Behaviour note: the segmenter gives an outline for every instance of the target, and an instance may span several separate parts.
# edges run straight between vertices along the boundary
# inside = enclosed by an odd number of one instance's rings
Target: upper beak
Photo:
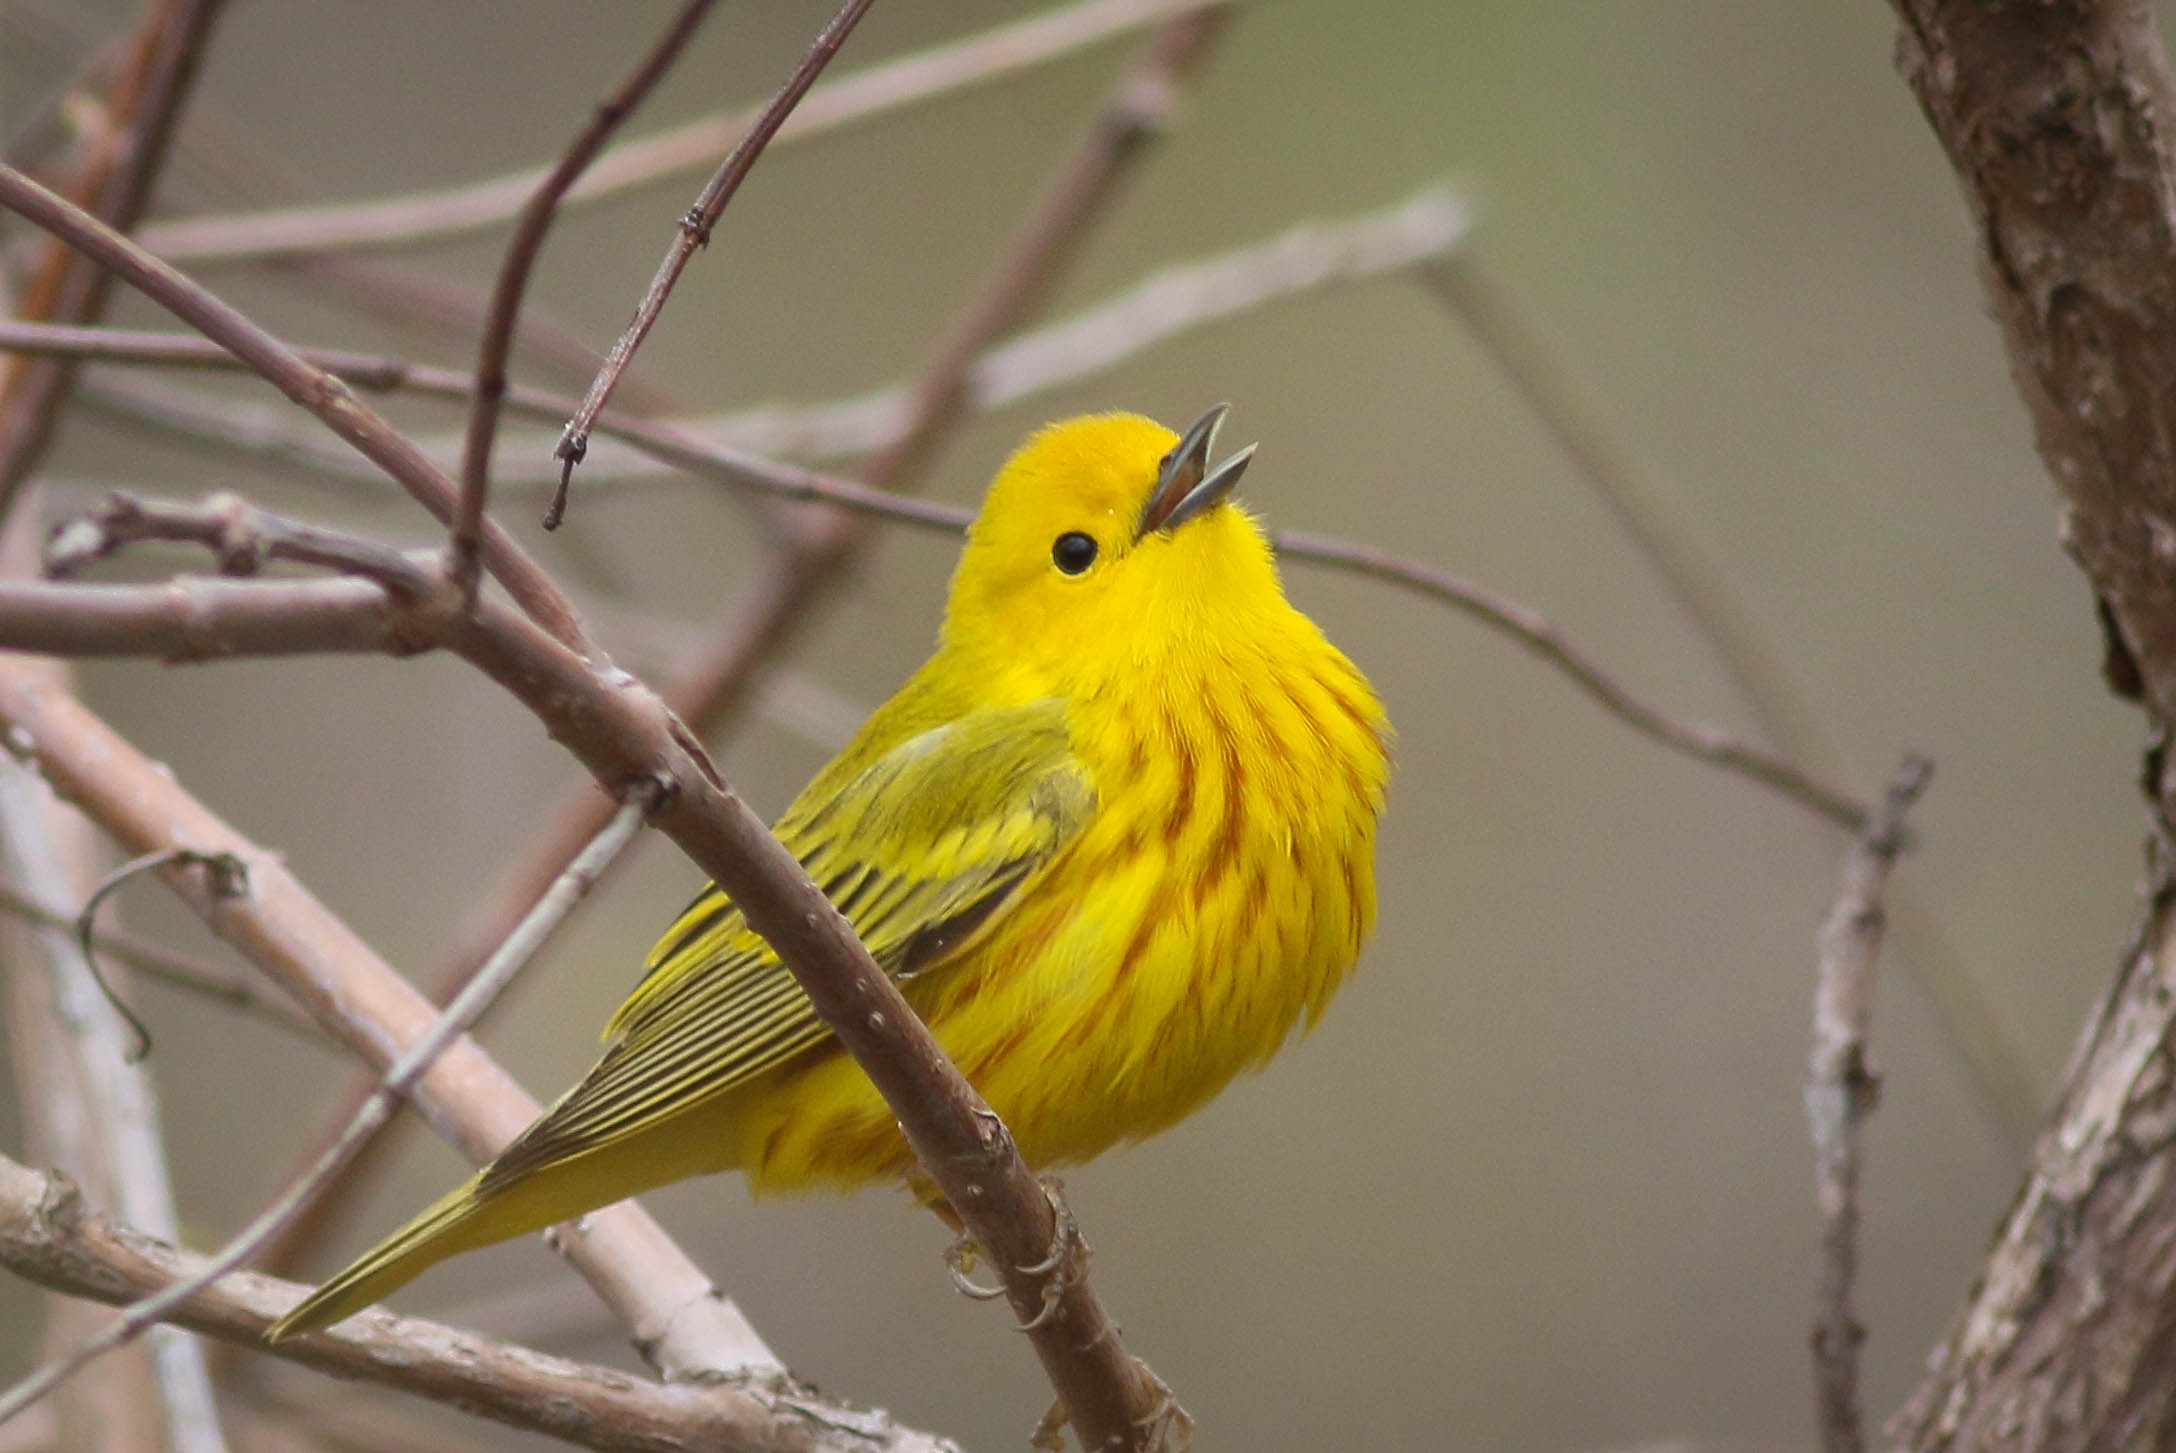
[[[1210,470],[1208,460],[1221,424],[1231,405],[1219,402],[1192,424],[1162,462],[1158,479],[1136,525],[1136,541],[1155,531],[1171,531],[1212,508],[1229,494],[1251,460],[1257,446],[1250,444]]]

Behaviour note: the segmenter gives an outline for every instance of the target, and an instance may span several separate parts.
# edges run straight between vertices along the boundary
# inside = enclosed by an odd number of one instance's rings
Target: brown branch
[[[774,146],[811,137],[900,108],[982,85],[1067,56],[1198,5],[1201,0],[1080,0],[817,84],[780,130]],[[146,247],[171,261],[210,266],[332,250],[412,244],[486,229],[510,221],[538,188],[546,169],[536,168],[447,189],[364,202],[293,208],[152,224],[139,234]],[[756,111],[708,115],[608,150],[569,193],[568,205],[584,204],[714,165],[746,135]]]
[[[473,395],[463,453],[460,494],[451,524],[449,545],[455,578],[472,601],[478,581],[480,531],[489,484],[491,455],[502,400],[508,385],[507,360],[532,269],[564,196],[611,136],[664,76],[710,10],[713,0],[688,0],[619,89],[596,105],[591,119],[571,143],[522,210],[493,287],[473,381]]]
[[[389,475],[445,524],[451,520],[457,497],[455,485],[416,446],[355,396],[352,390],[198,284],[15,170],[0,166],[0,206],[19,213],[70,244],[241,359]],[[522,607],[560,640],[580,650],[588,644],[571,605],[541,566],[497,522],[484,522],[484,557],[488,568]]]
[[[1280,558],[1306,561],[1402,586],[1452,607],[1493,629],[1556,668],[1605,711],[1647,737],[1684,756],[1732,772],[1769,789],[1841,827],[1858,832],[1868,817],[1864,806],[1787,761],[1715,727],[1678,718],[1638,698],[1535,611],[1448,572],[1400,558],[1386,551],[1303,532],[1273,532]]]
[[[1858,1258],[1861,1127],[1877,1104],[1880,1083],[1869,1052],[1875,966],[1886,923],[1886,880],[1907,843],[1906,817],[1930,781],[1932,766],[1924,757],[1906,756],[1893,777],[1882,804],[1848,849],[1836,900],[1820,932],[1806,1107],[1815,1152],[1817,1203],[1821,1219],[1819,1272],[1812,1340],[1818,1423],[1825,1453],[1864,1453],[1865,1431],[1858,1382],[1858,1354],[1864,1335],[1853,1305]]]
[[[545,528],[555,528],[564,514],[566,484],[587,448],[590,433],[626,368],[662,311],[678,279],[698,248],[706,247],[722,214],[774,135],[839,50],[874,0],[845,0],[792,73],[717,169],[679,224],[675,237],[628,325],[612,347],[578,410],[569,420],[554,454],[562,463],[562,486],[545,518]]]
[[[2009,362],[2063,507],[2062,539],[2099,598],[2112,684],[2146,704],[2155,732],[2144,775],[2154,825],[2142,922],[2109,991],[2083,1032],[2047,1129],[1964,1307],[1930,1360],[1928,1374],[1890,1431],[1906,1449],[2050,1453],[2166,1445],[2176,1417],[2176,1179],[2167,1174],[2172,1103],[2176,1102],[2176,881],[2171,880],[2169,726],[2176,718],[2176,574],[2168,569],[2170,520],[2176,520],[2176,159],[2176,88],[2150,6],[2117,0],[2055,0],[2033,5],[1990,5],[1971,0],[1896,0],[1899,66],[1956,173],[1980,246],[1981,274]]]
[[[221,7],[220,0],[160,0],[148,12],[123,62],[110,106],[110,129],[98,142],[71,188],[77,201],[118,232],[133,229],[147,205]],[[0,367],[0,510],[4,508],[47,449],[75,372],[65,359]],[[49,246],[17,307],[27,317],[63,323],[92,323],[103,313],[112,287],[108,272],[73,254],[56,239]]]
[[[372,1309],[331,1331],[278,1346],[276,1356],[334,1376],[427,1397],[512,1426],[594,1449],[649,1453],[698,1448],[735,1453],[935,1453],[951,1445],[896,1426],[883,1414],[827,1404],[813,1398],[695,1382],[656,1383],[431,1323]],[[206,1261],[89,1210],[72,1185],[0,1157],[0,1266],[61,1293],[118,1304],[152,1296],[202,1272]],[[243,1271],[222,1277],[173,1311],[174,1324],[263,1351],[262,1332],[306,1290],[291,1283]]]

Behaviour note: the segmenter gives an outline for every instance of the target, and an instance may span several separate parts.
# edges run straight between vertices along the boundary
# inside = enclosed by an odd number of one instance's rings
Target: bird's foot
[[[1064,1196],[1063,1182],[1054,1175],[1043,1175],[1038,1180],[1053,1211],[1054,1227],[1051,1243],[1043,1260],[1019,1268],[1024,1275],[1045,1278],[1040,1290],[1042,1306],[1033,1318],[1018,1327],[1023,1332],[1033,1331],[1048,1323],[1055,1315],[1066,1291],[1083,1276],[1092,1253]]]
[[[1184,1453],[1190,1446],[1196,1427],[1195,1421],[1178,1401],[1172,1389],[1141,1359],[1135,1358],[1132,1363],[1136,1371],[1158,1394],[1158,1403],[1135,1424],[1142,1429],[1143,1435],[1139,1446],[1147,1453]]]
[[[964,1232],[948,1246],[944,1254],[945,1263],[957,1290],[964,1296],[977,1301],[991,1301],[1006,1295],[1003,1285],[986,1286],[972,1280],[981,1248],[972,1236]]]

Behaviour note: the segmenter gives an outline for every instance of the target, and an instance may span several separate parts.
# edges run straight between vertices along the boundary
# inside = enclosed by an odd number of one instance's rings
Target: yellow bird
[[[1110,413],[1052,424],[1031,437],[998,472],[958,562],[937,650],[788,808],[775,830],[845,915],[1038,1169],[1077,1162],[1173,1125],[1319,1015],[1352,966],[1374,918],[1373,847],[1387,772],[1387,721],[1366,679],[1284,595],[1264,533],[1229,497],[1254,449],[1209,465],[1222,404],[1179,437],[1145,417]],[[544,1228],[660,1184],[738,1168],[756,1193],[903,1179],[934,1199],[885,1103],[818,1017],[791,974],[714,885],[699,895],[650,952],[646,975],[607,1027],[605,1052],[588,1074],[493,1162],[315,1292],[269,1330],[274,1342],[341,1321],[450,1255]]]

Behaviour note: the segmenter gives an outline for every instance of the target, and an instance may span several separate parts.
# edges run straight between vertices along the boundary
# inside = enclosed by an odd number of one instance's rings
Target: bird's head
[[[1228,406],[1219,404],[1179,435],[1147,418],[1123,413],[1084,416],[1052,424],[1032,435],[1000,469],[973,524],[953,579],[944,632],[947,645],[970,652],[989,669],[1017,674],[1025,689],[1064,690],[1121,666],[1153,664],[1187,643],[1227,633],[1254,614],[1286,610],[1267,541],[1253,519],[1229,497],[1255,451],[1252,445],[1214,463],[1211,450]]]

